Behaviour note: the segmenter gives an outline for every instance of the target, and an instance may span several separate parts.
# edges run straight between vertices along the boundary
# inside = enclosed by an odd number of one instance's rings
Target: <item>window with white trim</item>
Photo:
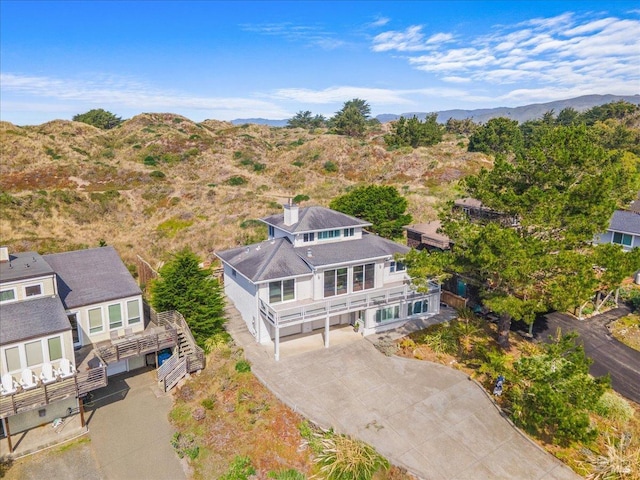
[[[114,329],[119,328],[123,326],[121,304],[119,303],[108,306],[109,329]]]
[[[375,284],[375,266],[374,262],[369,264],[353,266],[353,278],[352,291],[358,291],[374,288]]]
[[[629,247],[632,245],[632,235],[619,232],[614,232],[613,237],[613,243]]]
[[[428,313],[429,309],[429,304],[428,300],[422,300],[408,304],[407,313],[408,316],[421,314],[424,313]]]
[[[324,271],[324,297],[327,297],[345,294],[348,292],[348,268],[341,268]]]
[[[346,237],[350,237],[354,236],[355,232],[355,229],[353,228],[345,228],[343,231],[343,236]]]
[[[392,273],[396,272],[405,271],[406,267],[404,263],[399,261],[391,261],[390,264],[390,272]]]
[[[103,330],[102,313],[102,308],[96,308],[88,311],[89,321],[89,331],[91,334],[100,332]]]
[[[47,340],[48,346],[49,361],[53,361],[62,358],[62,345],[61,336],[53,337]]]
[[[25,286],[25,297],[37,296],[42,295],[42,284],[37,284],[33,285]]]
[[[30,367],[44,363],[44,359],[42,345],[42,343],[39,339],[38,341],[30,342],[25,344],[25,352],[26,356],[27,366]]]
[[[377,310],[375,318],[376,323],[381,323],[394,320],[400,318],[400,308],[399,304],[394,306],[388,307]]]
[[[11,301],[16,299],[16,292],[15,288],[9,288],[11,289],[0,290],[0,302],[6,302]]]
[[[287,279],[289,280],[275,281],[269,283],[269,303],[276,303],[289,300],[295,300],[295,279]]]
[[[16,347],[7,348],[5,351],[5,358],[7,366],[7,370],[10,372],[13,371],[21,370],[21,362],[20,358],[19,347],[15,346]]]
[[[322,231],[318,232],[318,239],[321,240],[331,239],[340,237],[341,230],[329,230],[327,231]]]
[[[315,240],[315,236],[314,232],[309,232],[311,233],[304,233],[303,236],[303,242],[312,242]]]
[[[140,307],[139,300],[135,300],[131,300],[127,301],[127,314],[128,324],[133,324],[141,322]]]

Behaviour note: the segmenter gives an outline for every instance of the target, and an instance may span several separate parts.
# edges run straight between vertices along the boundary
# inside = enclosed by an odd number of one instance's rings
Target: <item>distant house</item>
[[[453,209],[462,211],[468,215],[471,221],[481,222],[492,221],[497,221],[506,226],[517,226],[519,222],[517,218],[502,212],[493,209],[484,205],[480,200],[469,197],[455,200]]]
[[[161,325],[144,318],[142,292],[112,246],[47,255],[34,252],[10,253],[7,247],[0,247],[0,372],[2,380],[0,394],[0,437],[7,437],[12,450],[10,435],[44,424],[82,410],[81,398],[91,391],[106,386],[108,376],[142,367],[150,363],[156,364],[156,353],[163,349],[177,350],[180,336],[189,338],[190,332],[170,319]]]
[[[623,249],[627,251],[640,246],[640,212],[632,210],[616,210],[612,216],[607,231],[596,238],[596,243],[610,243],[620,245]]]
[[[439,311],[440,287],[432,282],[428,292],[417,292],[412,287],[404,265],[394,260],[394,255],[406,253],[409,248],[367,232],[370,223],[327,208],[316,206],[301,208],[292,204],[286,204],[283,213],[261,219],[268,227],[268,239],[264,242],[215,253],[224,264],[224,282],[226,294],[240,312],[249,330],[260,344],[274,343],[275,358],[279,359],[279,342],[281,337],[325,329],[325,346],[329,345],[330,327],[336,325],[354,325],[365,335],[393,328],[413,318],[436,315]]]
[[[439,232],[441,225],[441,221],[437,220],[431,222],[415,224],[403,227],[406,232],[407,238],[407,245],[418,250],[428,249],[426,250],[446,250],[451,248],[451,242],[448,236]]]

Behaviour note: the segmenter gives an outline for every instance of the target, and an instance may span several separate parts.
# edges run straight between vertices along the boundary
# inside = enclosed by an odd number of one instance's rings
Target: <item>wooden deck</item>
[[[156,352],[166,348],[172,348],[176,346],[178,341],[178,336],[176,328],[170,325],[163,326],[153,326],[145,330],[144,332],[120,339],[107,342],[103,344],[96,346],[99,356],[105,364],[113,363],[125,359],[142,355],[148,353]]]

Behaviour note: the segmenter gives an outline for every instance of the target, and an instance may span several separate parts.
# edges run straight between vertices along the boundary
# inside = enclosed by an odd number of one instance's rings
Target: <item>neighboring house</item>
[[[518,219],[505,213],[497,211],[484,205],[480,200],[468,197],[455,200],[453,209],[462,211],[468,215],[471,221],[481,222],[492,221],[497,221],[506,226],[518,226]]]
[[[11,451],[10,433],[17,433],[82,410],[81,398],[91,391],[107,385],[107,376],[158,363],[156,356],[161,349],[175,349],[173,364],[178,363],[178,345],[182,338],[191,336],[183,321],[172,315],[162,317],[160,324],[150,322],[144,318],[142,292],[112,246],[47,255],[30,252],[9,254],[7,247],[0,247],[0,372],[2,379],[0,397],[0,436],[8,436]]]
[[[411,225],[403,227],[407,233],[407,245],[418,250],[426,249],[430,251],[435,250],[448,250],[451,246],[451,242],[448,236],[439,232],[441,225],[441,221],[438,220],[429,222]]]
[[[596,243],[610,243],[620,245],[626,252],[633,248],[640,247],[640,212],[633,210],[616,210],[613,214],[607,231],[596,238]]]
[[[330,326],[352,324],[365,335],[393,328],[413,318],[438,314],[440,305],[440,287],[432,282],[428,292],[416,292],[412,287],[404,266],[394,260],[394,255],[406,253],[409,248],[365,231],[369,223],[327,208],[315,206],[300,209],[296,204],[284,205],[284,213],[263,218],[268,227],[268,239],[264,242],[215,253],[223,263],[225,292],[239,311],[257,342],[265,344],[274,343],[275,358],[279,359],[279,342],[281,337],[324,329],[326,347],[329,343]]]

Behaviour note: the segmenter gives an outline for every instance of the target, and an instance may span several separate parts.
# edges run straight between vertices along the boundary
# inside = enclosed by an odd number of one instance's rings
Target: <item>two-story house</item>
[[[0,247],[0,436],[7,436],[11,450],[11,433],[19,433],[75,412],[82,413],[82,397],[91,391],[107,385],[107,376],[157,363],[156,353],[163,349],[177,349],[180,335],[190,337],[187,326],[179,327],[171,318],[160,325],[145,320],[141,290],[112,246],[47,255],[34,252],[10,253],[7,247]]]
[[[275,359],[279,359],[279,342],[281,337],[324,329],[325,346],[329,345],[330,326],[351,324],[365,335],[393,328],[413,318],[438,314],[440,305],[440,287],[432,282],[427,292],[419,292],[414,289],[402,263],[395,261],[394,256],[409,251],[407,247],[367,232],[366,228],[370,223],[327,208],[316,206],[301,208],[291,203],[284,205],[284,213],[260,219],[268,225],[268,239],[262,242],[215,253],[223,263],[225,293],[239,311],[257,342],[265,344],[274,343]]]

